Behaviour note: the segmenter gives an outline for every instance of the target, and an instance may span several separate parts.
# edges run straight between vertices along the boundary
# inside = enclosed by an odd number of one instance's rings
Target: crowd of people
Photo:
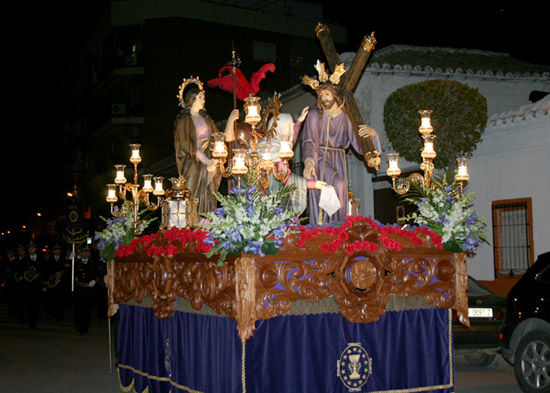
[[[73,255],[72,248],[64,250],[59,244],[47,249],[41,249],[32,241],[25,246],[21,245],[15,249],[7,248],[0,259],[0,280],[1,298],[7,305],[8,316],[22,325],[27,325],[30,330],[36,329],[39,322],[39,316],[47,315],[53,323],[62,321],[69,315],[73,316],[77,335],[88,333],[94,310],[97,310],[98,320],[107,319],[107,288],[104,279],[107,273],[106,263],[99,259],[88,245],[76,247]]]

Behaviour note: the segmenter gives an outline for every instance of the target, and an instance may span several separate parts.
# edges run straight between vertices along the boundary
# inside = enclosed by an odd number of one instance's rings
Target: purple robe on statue
[[[348,194],[348,182],[345,150],[351,146],[358,152],[362,151],[350,121],[346,114],[342,112],[334,118],[330,119],[328,115],[323,112],[320,117],[318,109],[312,109],[306,119],[303,132],[302,146],[304,161],[313,160],[318,180],[324,181],[329,185],[333,185],[341,205],[340,209],[331,216],[322,210],[324,224],[334,221],[342,221],[347,214]],[[318,224],[319,214],[319,208],[320,190],[309,190],[309,210],[310,224]]]

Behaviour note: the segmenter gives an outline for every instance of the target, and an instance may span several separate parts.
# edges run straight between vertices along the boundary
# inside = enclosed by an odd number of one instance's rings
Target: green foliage
[[[412,183],[413,191],[405,201],[416,204],[418,210],[405,218],[416,225],[427,226],[440,236],[445,249],[449,251],[474,253],[481,242],[486,242],[486,219],[472,210],[474,198],[474,193],[463,194],[462,190],[456,180],[449,183],[445,174],[441,179],[434,179],[432,184],[428,187],[418,183]]]
[[[130,201],[125,201],[122,212],[119,216],[108,218],[100,217],[108,226],[102,231],[96,232],[95,238],[98,242],[97,245],[101,258],[106,261],[112,260],[115,256],[116,252],[120,244],[127,245],[135,238],[136,234],[141,234],[156,218],[146,219],[142,217],[147,211],[145,209],[138,211],[137,218],[137,222],[134,221],[134,204]],[[117,215],[120,210],[116,209]]]
[[[219,254],[218,265],[222,266],[228,254],[238,255],[242,252],[256,254],[262,256],[269,254],[277,254],[283,243],[283,239],[291,232],[291,220],[296,216],[296,212],[286,211],[278,206],[295,189],[294,185],[287,186],[283,184],[273,193],[266,195],[254,183],[249,189],[233,188],[226,197],[219,193],[215,194],[221,206],[212,213],[202,214],[210,220],[204,226],[210,233],[205,243],[213,246],[207,257]]]
[[[431,80],[409,85],[395,91],[387,99],[384,109],[384,119],[387,136],[394,149],[407,161],[421,163],[420,153],[423,146],[423,140],[418,130],[420,123],[419,110],[432,110],[431,121],[436,136],[435,145],[437,156],[433,162],[437,169],[449,169],[456,166],[456,158],[463,157],[470,157],[481,139],[487,120],[487,101],[478,91],[455,81],[443,80]]]

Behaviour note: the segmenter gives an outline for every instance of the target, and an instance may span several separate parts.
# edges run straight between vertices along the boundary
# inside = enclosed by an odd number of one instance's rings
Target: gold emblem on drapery
[[[350,392],[360,392],[362,388],[366,383],[369,377],[372,373],[372,360],[369,356],[366,350],[362,347],[360,343],[349,343],[348,345],[342,353],[340,358],[337,362],[337,374],[342,382]]]

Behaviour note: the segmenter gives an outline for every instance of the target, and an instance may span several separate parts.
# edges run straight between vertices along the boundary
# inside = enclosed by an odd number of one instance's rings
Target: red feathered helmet
[[[255,73],[253,73],[249,82],[239,68],[235,67],[235,76],[236,86],[235,90],[237,98],[242,101],[250,95],[250,94],[255,95],[259,92],[259,84],[266,76],[266,72],[275,72],[275,65],[272,63],[268,63],[263,66]],[[232,72],[233,66],[224,66],[219,72],[219,77],[208,81],[207,83],[209,87],[217,87],[228,92],[233,92],[233,77]]]

